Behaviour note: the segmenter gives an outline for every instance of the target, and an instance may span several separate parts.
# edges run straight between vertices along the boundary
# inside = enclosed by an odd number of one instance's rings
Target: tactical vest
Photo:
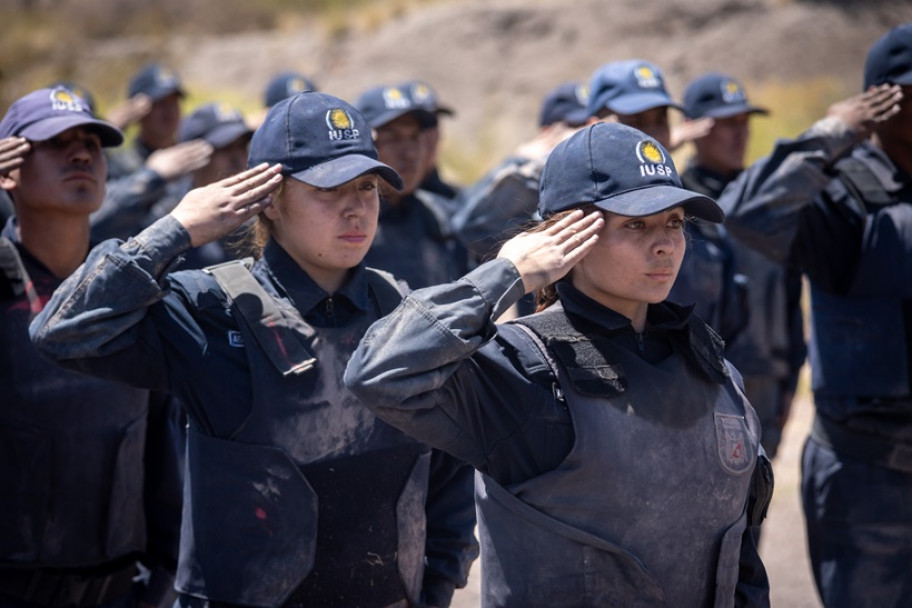
[[[758,451],[759,421],[734,384],[721,357],[711,363],[712,343],[693,344],[694,360],[677,353],[656,365],[647,362],[597,331],[580,331],[557,304],[543,313],[515,321],[514,331],[529,328],[532,341],[541,343],[544,358],[551,360],[572,419],[576,440],[568,456],[556,469],[507,488],[483,474],[477,478],[478,513],[483,562],[485,607],[579,606],[674,607],[733,606],[738,575],[741,538],[747,524],[748,495]],[[699,359],[705,363],[697,371],[692,364]]]
[[[374,318],[373,314],[342,328],[315,328],[306,323],[292,306],[267,294],[240,261],[208,269],[231,299],[231,309],[241,331],[254,383],[250,415],[229,437],[213,437],[191,429],[188,438],[188,469],[177,588],[184,593],[234,605],[271,607],[336,606],[385,606],[404,599],[417,604],[422,584],[425,547],[425,504],[430,457],[429,449],[375,418],[344,386],[341,378],[349,357]],[[392,281],[369,269],[369,286],[382,311],[387,312],[402,298]]]
[[[0,562],[23,567],[77,568],[95,566],[144,551],[146,544],[146,524],[143,500],[145,447],[149,392],[62,369],[44,359],[31,344],[27,326],[50,293],[36,290],[12,241],[0,237],[0,368],[7,382],[3,384],[0,413],[0,475],[3,497],[0,504]]]
[[[883,285],[895,283],[897,273],[903,273],[904,260],[912,259],[912,238],[906,235],[912,228],[912,204],[902,204],[888,192],[864,162],[854,157],[848,157],[836,165],[838,178],[826,190],[830,197],[867,210],[869,225],[865,237],[867,243],[870,231],[877,230],[878,239],[865,249],[856,268],[846,270],[854,275],[853,282],[846,294],[828,293],[811,283],[812,337],[809,353],[812,370],[812,384],[818,408],[832,417],[841,419],[858,405],[857,397],[910,401],[909,359],[906,322],[903,311],[904,300],[897,296],[883,296]]]

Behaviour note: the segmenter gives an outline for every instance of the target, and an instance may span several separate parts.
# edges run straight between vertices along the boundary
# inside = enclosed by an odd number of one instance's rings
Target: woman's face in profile
[[[668,296],[680,268],[686,247],[684,228],[685,218],[683,208],[677,207],[649,216],[637,218],[605,213],[605,224],[593,249],[573,269],[571,279],[574,286],[588,296],[613,310],[633,319],[650,304],[661,302]]]

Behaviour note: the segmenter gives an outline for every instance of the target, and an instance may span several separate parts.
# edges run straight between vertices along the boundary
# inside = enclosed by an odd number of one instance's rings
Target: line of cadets
[[[364,263],[395,275],[400,291],[445,284],[496,256],[499,244],[538,218],[541,175],[551,151],[580,130],[602,120],[628,125],[653,138],[667,153],[692,141],[695,152],[681,178],[686,189],[716,198],[742,173],[751,116],[768,112],[748,102],[742,86],[731,76],[711,72],[691,82],[680,105],[668,95],[660,68],[645,60],[612,62],[599,68],[585,86],[573,82],[556,87],[543,101],[538,134],[473,185],[461,189],[443,181],[436,162],[441,118],[452,114],[427,83],[415,81],[371,88],[358,97],[338,129],[373,134],[363,153],[376,146],[375,187],[380,189],[378,223]],[[134,457],[96,456],[124,473],[101,484],[73,480],[53,499],[70,501],[89,486],[97,495],[96,514],[71,513],[72,523],[35,535],[24,524],[28,515],[7,504],[7,514],[15,516],[14,546],[1,549],[0,605],[118,605],[139,561],[145,573],[142,601],[163,606],[175,600],[171,587],[177,560],[178,486],[183,475],[186,410],[198,425],[211,406],[180,402],[168,389],[173,377],[142,394],[96,399],[99,412],[82,411],[67,400],[80,391],[110,391],[106,385],[85,388],[86,376],[42,368],[37,357],[29,373],[15,378],[16,386],[58,379],[67,391],[48,394],[45,406],[66,406],[67,415],[106,420],[107,429],[94,429],[103,444],[141,418],[143,427],[129,447]],[[87,218],[93,244],[109,238],[129,240],[175,210],[191,190],[216,185],[247,168],[250,143],[257,129],[236,110],[219,103],[204,104],[181,120],[180,104],[185,92],[176,73],[152,64],[131,79],[127,104],[111,112],[103,146],[120,143],[118,128],[138,123],[138,134],[130,145],[105,149],[108,165],[104,202]],[[764,450],[772,457],[776,452],[806,354],[801,308],[801,275],[796,267],[771,261],[739,237],[728,235],[724,225],[695,219],[688,222],[688,249],[669,299],[690,305],[726,341],[726,356],[742,374],[745,393],[759,416]],[[259,566],[285,574],[287,582],[270,582],[263,591],[228,564],[230,558],[213,557],[198,546],[190,569],[177,576],[182,605],[194,605],[199,598],[244,605],[297,605],[295,601],[355,606],[449,605],[454,588],[462,586],[478,548],[472,536],[471,483],[467,469],[436,450],[428,451],[397,438],[380,444],[402,462],[402,474],[409,477],[426,453],[432,469],[419,491],[427,523],[422,582],[403,583],[388,571],[363,575],[378,585],[369,593],[336,574],[349,555],[318,540],[309,571],[273,561]],[[21,211],[25,201],[3,211],[10,218],[3,234],[19,248],[20,264],[7,272],[11,295],[25,297],[30,277],[40,300],[19,324],[20,348],[24,326],[65,277],[77,269],[72,261],[55,267],[40,255],[32,255],[21,231],[42,215]],[[900,76],[871,81],[872,92],[835,105],[832,114],[860,141],[900,98],[894,85],[909,85]],[[283,72],[268,85],[264,104],[273,110],[253,119],[261,138],[279,139],[298,128],[287,114],[297,95],[317,88],[302,74]],[[184,248],[156,272],[207,268],[242,256],[248,222],[194,248]],[[306,318],[326,339],[358,340],[331,331],[348,312],[329,289]],[[338,510],[334,526],[360,513],[332,490],[332,478],[322,478],[326,502]],[[216,466],[239,466],[246,456],[208,446],[204,440],[194,445]],[[15,151],[26,144],[4,138],[0,152],[3,175],[18,168]],[[92,545],[84,535],[123,534],[134,540],[108,539],[107,546],[49,551],[48,545]],[[831,598],[833,579],[816,556],[815,576],[828,606],[844,605]],[[181,560],[193,533],[202,541],[221,531],[190,526],[185,518]],[[211,496],[193,493],[192,500],[215,509],[228,498],[210,485]],[[20,470],[12,485],[27,495],[51,496],[56,490],[32,489]],[[57,445],[58,457],[72,457],[98,438],[73,436],[72,453]],[[144,495],[150,504],[108,509],[105,494],[130,501]],[[389,505],[409,499],[408,492],[387,497],[375,489],[363,499]],[[9,566],[20,562],[39,566],[27,580],[9,575]],[[78,98],[91,108],[91,96],[69,82],[51,85]],[[338,486],[356,492],[355,482],[371,485],[364,475],[350,471],[351,478]],[[133,414],[121,407],[114,422],[105,403],[133,403]],[[532,312],[528,297],[501,319]],[[668,110],[683,111],[685,120],[671,129]],[[53,470],[55,465],[40,451],[30,458]],[[144,489],[117,485],[132,473]],[[198,572],[205,565],[222,573],[208,581]],[[15,403],[24,408],[38,397],[16,394]],[[240,434],[243,423],[229,431],[207,430],[214,436]],[[289,164],[281,153],[259,159]],[[389,302],[378,301],[376,314],[388,313]],[[319,523],[320,538],[338,533]],[[4,371],[16,368],[11,357],[4,358]],[[380,466],[372,480],[392,473]],[[92,520],[88,532],[76,517]],[[910,42],[892,43],[908,53]],[[359,432],[378,423],[362,421]],[[10,445],[26,444],[20,433]],[[282,268],[281,255],[270,264]],[[377,454],[375,444],[362,454]]]

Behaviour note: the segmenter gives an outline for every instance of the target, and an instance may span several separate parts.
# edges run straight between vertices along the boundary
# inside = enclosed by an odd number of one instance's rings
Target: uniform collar
[[[596,324],[609,331],[615,331],[632,328],[630,319],[619,313],[598,303],[575,288],[567,280],[557,282],[556,288],[561,302],[567,313],[580,317]],[[681,330],[688,324],[691,317],[693,306],[683,306],[666,300],[661,303],[649,306],[647,312],[647,329]]]
[[[339,297],[345,299],[360,311],[367,311],[370,306],[370,299],[367,278],[363,263],[354,268],[349,279],[337,292],[330,294],[317,285],[313,280],[276,241],[271,239],[264,248],[263,257],[267,272],[278,291],[290,298],[300,313],[304,316],[331,296],[335,302]]]
[[[894,193],[906,189],[912,188],[912,176],[906,174],[897,167],[883,150],[869,141],[865,141],[854,149],[853,155],[864,163],[874,174],[887,192]]]

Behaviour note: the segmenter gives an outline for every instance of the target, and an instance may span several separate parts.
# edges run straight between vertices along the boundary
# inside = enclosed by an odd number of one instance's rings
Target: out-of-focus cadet
[[[670,300],[694,306],[694,313],[712,327],[726,342],[732,340],[743,328],[747,321],[746,287],[742,277],[736,275],[734,255],[724,227],[720,224],[707,222],[695,218],[688,221],[686,226],[690,241],[681,269],[669,296]],[[658,66],[640,59],[609,62],[596,70],[590,79],[588,111],[591,116],[601,120],[615,121],[636,128],[653,137],[669,150],[677,148],[688,140],[701,134],[708,123],[703,121],[672,132],[668,115],[669,109],[682,110],[681,106],[672,99],[665,86],[663,74]]]
[[[538,131],[532,139],[519,145],[512,153],[475,183],[461,191],[457,205],[459,210],[454,218],[454,225],[460,238],[469,250],[475,262],[481,263],[494,256],[502,242],[524,228],[535,213],[539,200],[539,183],[545,160],[555,146],[587,122],[586,102],[587,90],[584,84],[569,81],[556,87],[544,95],[539,114]],[[521,302],[532,302],[529,297]]]
[[[89,250],[89,215],[103,203],[106,163],[103,148],[121,144],[123,134],[111,124],[97,119],[80,96],[62,86],[36,90],[13,103],[0,125],[0,185],[15,204],[15,215],[7,221],[0,238],[0,386],[4,387],[0,415],[0,477],[3,481],[3,498],[0,504],[0,604],[4,608],[169,606],[174,598],[173,585],[180,525],[180,470],[176,439],[178,418],[171,402],[163,395],[61,369],[39,355],[28,337],[28,324],[42,309],[56,287],[84,261]],[[145,584],[134,580],[140,576],[140,563],[145,570]]]
[[[270,108],[285,99],[294,95],[307,91],[317,91],[318,89],[315,83],[308,77],[300,73],[293,71],[284,71],[275,75],[268,83],[264,92],[264,107]]]
[[[104,204],[91,218],[93,239],[120,238],[125,239],[137,233],[157,219],[152,209],[158,202],[180,190],[178,179],[207,164],[213,148],[207,143],[199,140],[177,143],[176,139],[181,117],[181,99],[186,95],[179,77],[174,71],[157,64],[149,64],[138,71],[129,82],[127,100],[148,99],[148,111],[138,119],[139,130],[132,143],[109,154],[108,184]]]
[[[438,94],[435,89],[425,82],[417,80],[400,83],[397,87],[406,92],[414,105],[430,112],[435,118],[434,124],[424,129],[423,134],[427,148],[425,167],[425,174],[419,188],[443,197],[451,211],[455,211],[456,207],[454,201],[459,193],[459,188],[454,185],[444,181],[440,174],[438,166],[441,136],[440,117],[452,117],[455,113],[451,108],[439,102]]]
[[[312,79],[297,71],[287,70],[276,73],[268,82],[263,93],[263,109],[250,113],[245,117],[250,128],[255,129],[261,125],[269,109],[280,101],[297,94],[307,91],[318,91],[316,84]]]
[[[178,142],[203,141],[212,147],[212,153],[207,163],[177,181],[179,186],[153,206],[150,221],[162,217],[171,211],[190,190],[208,185],[240,172],[246,168],[249,144],[253,131],[247,123],[239,110],[223,103],[211,102],[200,106],[183,119],[178,131]],[[237,257],[233,247],[240,238],[241,234],[231,234],[224,237],[192,249],[186,253],[185,259],[177,268],[200,268],[224,262]]]
[[[742,374],[746,393],[760,419],[762,428],[762,444],[770,459],[776,455],[784,426],[788,418],[800,371],[807,353],[801,305],[801,274],[796,269],[774,262],[730,236],[729,242],[734,252],[735,271],[746,277],[749,313],[746,328],[726,345],[726,356]],[[750,104],[741,83],[728,75],[712,72],[695,79],[686,87],[683,104],[687,122],[708,118],[713,121],[707,133],[693,140],[695,152],[681,178],[685,187],[716,199],[728,184],[743,170],[752,115],[767,115],[769,110]]]
[[[912,23],[891,29],[869,49],[864,69],[864,92],[832,106],[828,115],[794,140],[779,141],[769,156],[749,167],[724,192],[720,201],[727,211],[729,228],[739,239],[777,261],[801,268],[810,283],[812,336],[809,350],[816,415],[802,458],[802,495],[812,569],[825,607],[909,607],[912,596],[912,427],[912,128]]]
[[[414,289],[447,282],[463,275],[468,269],[468,252],[454,237],[446,204],[439,195],[419,189],[427,164],[428,146],[423,132],[437,123],[437,116],[426,108],[415,104],[406,90],[394,86],[377,86],[363,92],[353,105],[364,115],[373,132],[380,161],[394,168],[403,179],[403,188],[399,192],[381,183],[381,205],[377,235],[365,259],[366,265],[388,271]]]

